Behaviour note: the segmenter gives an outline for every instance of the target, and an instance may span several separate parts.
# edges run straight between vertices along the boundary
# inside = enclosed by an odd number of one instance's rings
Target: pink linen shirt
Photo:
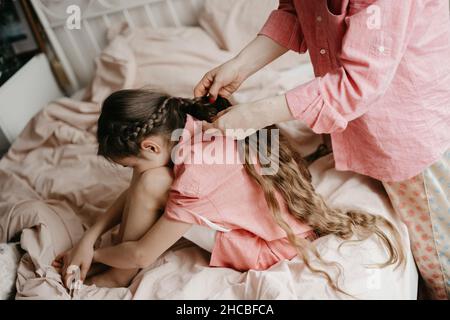
[[[336,168],[343,171],[349,170],[370,176],[382,181],[402,181],[415,176],[440,158],[450,146],[450,33],[449,0],[280,0],[279,8],[273,12],[260,33],[271,38],[286,48],[302,53],[308,50],[315,70],[316,78],[286,93],[286,99],[293,115],[304,122],[317,133],[330,133],[332,139]]]
[[[216,232],[216,237],[210,261],[210,266],[219,267],[230,267],[237,270],[263,270],[284,259],[291,259],[296,256],[296,250],[288,241],[285,233],[275,222],[269,209],[260,186],[249,176],[240,162],[214,163],[208,160],[207,155],[211,154],[211,150],[225,150],[232,153],[230,159],[236,156],[237,149],[236,142],[230,138],[220,137],[213,139],[206,139],[202,134],[199,121],[195,121],[189,115],[186,126],[177,156],[177,162],[174,167],[174,181],[170,191],[164,215],[167,218],[188,223],[211,227],[208,223],[212,223],[225,230]],[[302,223],[290,214],[282,198],[277,194],[281,209],[281,213],[286,222],[290,225],[294,233],[303,238],[315,238],[311,227]]]

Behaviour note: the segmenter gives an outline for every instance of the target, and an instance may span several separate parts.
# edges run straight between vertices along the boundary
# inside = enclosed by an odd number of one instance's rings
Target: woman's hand
[[[248,76],[244,71],[244,70],[237,58],[235,58],[208,72],[197,85],[194,90],[194,97],[200,97],[205,96],[209,93],[210,97],[215,101],[219,95],[222,97],[229,99],[234,92],[238,90],[241,85],[246,79]]]
[[[220,131],[226,135],[241,140],[249,136],[259,130],[274,124],[283,122],[293,120],[293,116],[288,106],[285,96],[284,95],[258,101],[252,103],[237,105],[219,113],[215,121],[211,124],[205,122],[203,127],[206,132],[206,130],[215,129]]]
[[[202,97],[209,94],[214,101],[219,95],[225,98],[229,99],[234,92],[239,88],[246,79],[271,62],[282,55],[287,52],[287,49],[281,46],[271,39],[265,36],[259,35],[251,42],[234,58],[220,66],[208,72],[197,85],[194,90],[194,97]]]
[[[80,280],[84,281],[88,272],[93,261],[94,253],[94,247],[92,243],[88,241],[81,240],[75,247],[57,256],[51,265],[54,267],[61,273],[63,280],[65,286],[70,289],[71,276],[74,275],[67,269],[71,266],[77,266],[80,270]]]

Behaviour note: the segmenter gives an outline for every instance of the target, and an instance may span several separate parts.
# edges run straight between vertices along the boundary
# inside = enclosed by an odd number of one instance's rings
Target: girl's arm
[[[100,217],[97,221],[85,234],[76,246],[69,250],[58,255],[51,264],[66,278],[66,274],[67,268],[71,265],[78,266],[81,270],[81,280],[84,280],[91,265],[94,253],[94,247],[95,243],[100,236],[108,230],[119,223],[121,220],[122,212],[124,208],[128,190],[126,190],[120,195],[106,213]]]
[[[113,204],[106,212],[106,213],[100,216],[95,223],[85,234],[82,239],[83,242],[88,243],[94,245],[98,238],[99,238],[106,232],[117,225],[121,222],[122,215],[124,208],[128,191],[128,189],[119,196]]]
[[[153,263],[174,244],[191,228],[192,224],[172,220],[162,216],[148,232],[138,241],[134,241],[124,242],[116,246],[98,249],[94,254],[94,261],[113,267],[123,269],[145,268]]]

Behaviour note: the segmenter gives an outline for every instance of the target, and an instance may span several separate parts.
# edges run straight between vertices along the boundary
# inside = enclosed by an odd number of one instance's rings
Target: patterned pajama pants
[[[429,296],[433,299],[448,299],[450,295],[450,253],[449,249],[450,241],[450,150],[448,150],[441,159],[427,169],[421,174],[407,181],[390,183],[383,183],[392,203],[393,207],[408,227],[411,241],[413,254],[420,273],[424,281]]]

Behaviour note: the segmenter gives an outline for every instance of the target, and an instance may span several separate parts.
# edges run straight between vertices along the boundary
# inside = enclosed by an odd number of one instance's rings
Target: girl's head
[[[145,170],[167,165],[170,161],[171,150],[175,143],[170,140],[173,130],[184,128],[188,113],[200,120],[212,121],[215,116],[230,105],[225,99],[219,98],[215,103],[211,103],[207,97],[196,99],[186,99],[173,97],[163,94],[141,89],[142,90],[124,90],[113,93],[104,101],[100,117],[98,121],[98,129],[97,136],[99,144],[98,154],[108,159],[124,166],[139,168]]]

